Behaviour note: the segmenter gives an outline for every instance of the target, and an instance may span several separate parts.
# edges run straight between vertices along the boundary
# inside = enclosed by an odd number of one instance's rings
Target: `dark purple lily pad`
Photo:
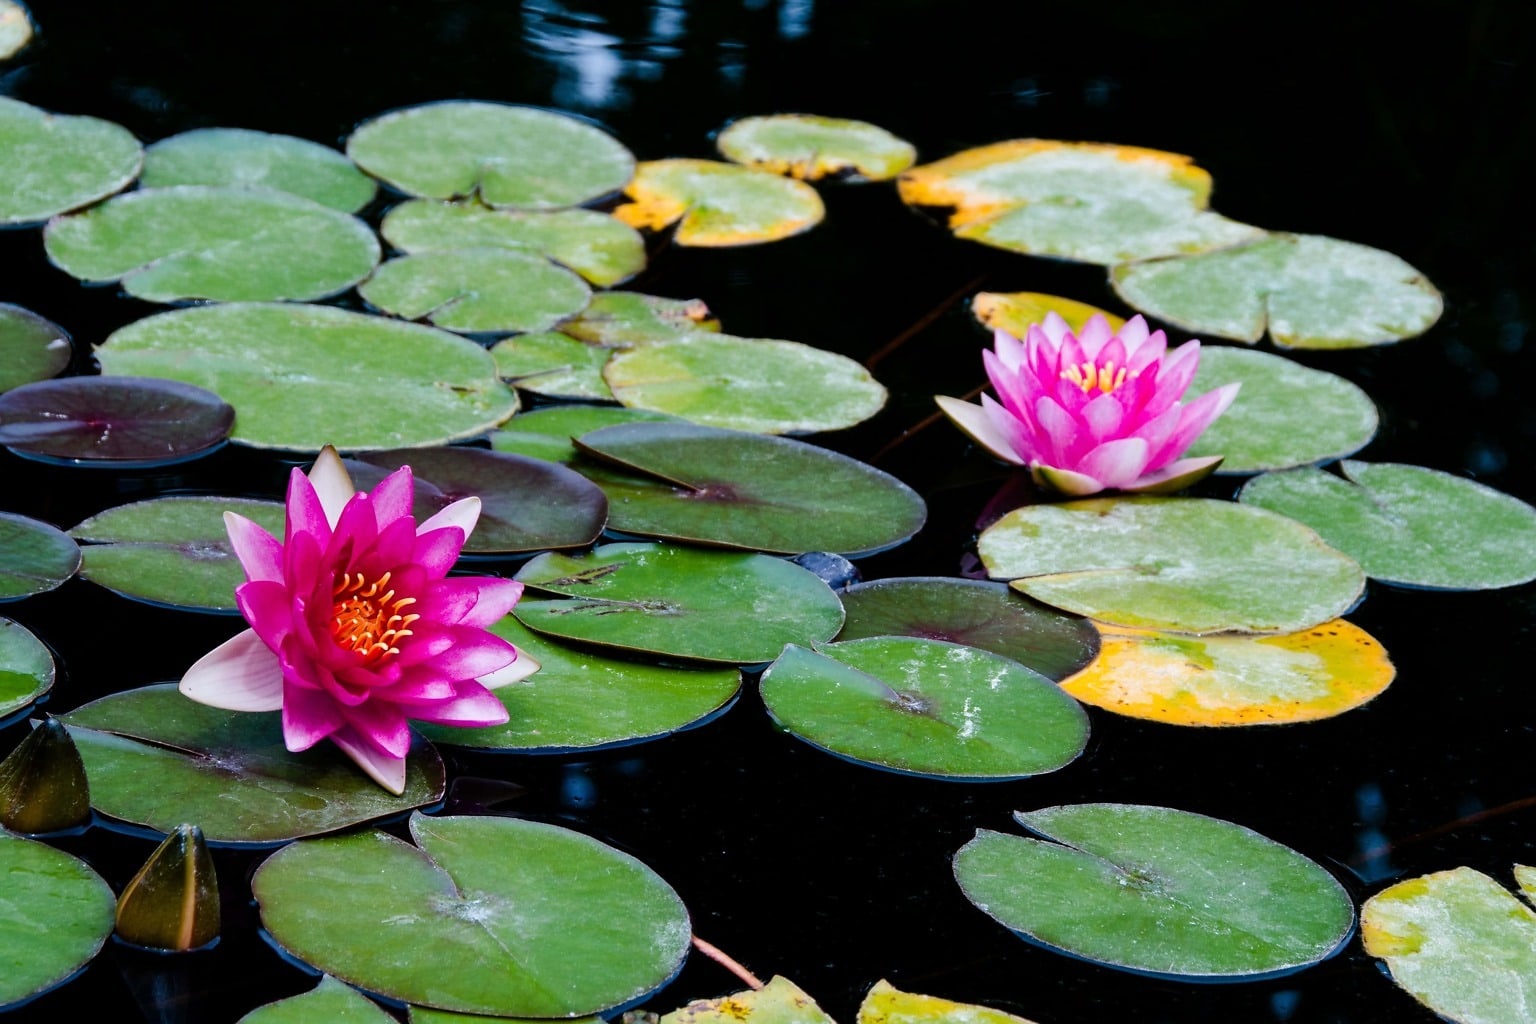
[[[33,312],[11,304],[0,303],[0,393],[21,385],[54,377],[69,364],[72,349],[70,337],[63,329]]]
[[[211,391],[177,381],[137,377],[93,376],[37,381],[0,394],[0,444],[21,456],[51,463],[118,468],[139,468],[183,461],[207,454],[223,444],[234,422],[234,409]]]
[[[463,497],[478,496],[482,503],[479,521],[463,550],[468,555],[503,554],[585,546],[595,541],[605,525],[609,504],[600,489],[574,471],[554,463],[518,455],[465,447],[439,447],[376,452],[365,455],[365,463],[388,471],[410,464],[417,481],[416,514],[419,521]],[[374,485],[364,472],[354,474],[354,481],[360,488]]]
[[[0,513],[0,601],[7,601],[55,589],[75,574],[81,563],[81,552],[75,541],[65,533],[46,523],[13,513]]]
[[[878,636],[909,636],[953,642],[986,650],[1012,659],[1057,682],[1081,670],[1097,656],[1100,635],[1087,619],[1058,611],[1016,594],[1007,585],[986,581],[938,577],[888,578],[852,586],[841,594],[847,617],[838,641]]]

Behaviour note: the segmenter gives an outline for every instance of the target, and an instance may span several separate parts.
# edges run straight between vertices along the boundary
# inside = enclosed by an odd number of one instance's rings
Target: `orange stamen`
[[[399,653],[398,642],[412,635],[410,625],[422,616],[405,612],[401,610],[417,602],[415,597],[396,597],[396,590],[388,587],[391,573],[386,572],[376,580],[370,581],[361,573],[342,572],[333,586],[333,606],[332,625],[333,637],[339,645],[360,655],[365,662],[374,663]]]

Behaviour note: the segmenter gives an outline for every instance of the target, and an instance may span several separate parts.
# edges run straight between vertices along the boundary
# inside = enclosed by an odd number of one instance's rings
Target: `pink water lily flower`
[[[407,755],[412,738],[407,719],[459,726],[488,726],[508,721],[507,709],[489,689],[527,677],[539,666],[485,628],[508,614],[522,593],[523,584],[495,577],[447,577],[479,516],[479,498],[457,500],[418,526],[412,517],[413,479],[409,466],[392,473],[370,493],[357,493],[335,449],[325,449],[308,476],[294,468],[287,491],[285,536],[281,543],[249,519],[226,512],[227,533],[248,579],[235,590],[238,607],[251,626],[197,661],[181,679],[180,692],[204,704],[238,711],[281,711],[285,746],[296,753],[329,738],[381,785],[397,795],[404,791]]]
[[[1200,342],[1191,340],[1170,353],[1163,330],[1150,333],[1142,316],[1133,317],[1115,333],[1102,315],[1094,315],[1076,336],[1060,316],[1051,312],[1042,323],[1030,327],[1023,342],[1002,330],[996,330],[994,350],[982,352],[986,371],[1001,403],[983,393],[980,407],[941,395],[935,398],[941,409],[958,427],[999,458],[1029,468],[1036,482],[1068,495],[1085,496],[1105,490],[1172,492],[1214,471],[1222,457],[1180,458],[1195,440],[1234,400],[1239,384],[1224,385],[1184,405],[1180,402],[1198,367]]]

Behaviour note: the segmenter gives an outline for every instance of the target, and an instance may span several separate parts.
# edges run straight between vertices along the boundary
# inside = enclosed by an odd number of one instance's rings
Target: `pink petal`
[[[323,691],[290,684],[283,689],[282,720],[286,748],[293,753],[307,750],[322,739],[332,735],[346,724],[341,710]]]
[[[290,595],[287,589],[279,582],[263,580],[247,582],[236,587],[235,592],[236,603],[242,615],[269,648],[275,651],[280,649],[284,639],[293,628]]]
[[[1128,354],[1137,354],[1147,341],[1149,336],[1148,327],[1143,316],[1137,314],[1124,323],[1116,333]]]
[[[408,610],[434,622],[485,627],[497,622],[507,614],[521,597],[523,585],[514,581],[493,577],[451,577],[431,584],[424,595]]]
[[[411,560],[424,569],[431,579],[442,579],[455,564],[466,538],[462,530],[453,525],[423,533],[418,533]]]
[[[982,357],[985,370],[992,385],[1003,405],[1013,411],[1027,405],[1029,393],[1029,379],[1018,373],[1008,370],[990,350],[983,350]]]
[[[1102,482],[1104,487],[1119,489],[1135,482],[1143,473],[1147,465],[1149,452],[1147,443],[1138,436],[1107,441],[1095,448],[1073,468]]]
[[[414,493],[414,484],[412,472],[409,466],[403,466],[384,478],[369,494],[375,516],[377,529],[381,532],[397,520],[411,518]]]
[[[1062,467],[1075,464],[1080,451],[1092,443],[1091,438],[1083,437],[1080,425],[1064,408],[1049,396],[1042,396],[1035,402],[1036,418],[1041,430],[1042,447],[1049,449],[1039,453],[1041,463]]]
[[[227,534],[234,552],[249,581],[283,581],[283,546],[266,530],[245,517],[233,512],[225,512],[224,519]]]
[[[406,706],[405,711],[412,718],[437,724],[471,727],[479,727],[503,724],[510,718],[507,708],[497,697],[482,686],[474,683],[453,700],[426,706]]]
[[[355,487],[334,446],[326,445],[320,452],[307,477],[312,486],[327,521],[331,527],[335,526],[342,510],[355,492]]]
[[[994,330],[994,344],[993,349],[1002,366],[1012,373],[1016,373],[1026,362],[1026,346],[1011,333],[1000,328]]]
[[[358,734],[345,729],[332,734],[331,740],[378,784],[395,795],[400,795],[404,792],[407,770],[405,756],[396,757],[378,749]]]
[[[1224,459],[1221,455],[1174,461],[1156,472],[1146,474],[1124,490],[1140,493],[1171,493],[1185,488],[1212,473]]]
[[[1088,427],[1094,440],[1103,441],[1119,435],[1126,418],[1119,394],[1100,393],[1083,407],[1079,414],[1082,420]]]
[[[1127,341],[1127,348],[1129,353],[1127,365],[1131,373],[1143,373],[1150,367],[1160,362],[1166,353],[1167,344],[1165,332],[1158,330],[1134,345]],[[1125,329],[1122,329],[1121,336],[1125,340]],[[1143,323],[1143,334],[1146,329]],[[1139,316],[1133,320],[1140,320]]]
[[[1013,449],[1007,437],[995,424],[982,408],[947,396],[935,396],[935,401],[946,416],[963,432],[997,458],[1012,463],[1022,465],[1025,461]]]
[[[454,639],[454,645],[434,659],[430,666],[447,678],[459,680],[475,678],[496,671],[516,659],[516,649],[512,644],[482,629],[454,627],[446,630]]]
[[[194,663],[182,677],[179,687],[182,694],[202,704],[234,711],[273,711],[283,707],[283,674],[276,656],[252,629],[247,629],[217,647]]]
[[[1070,327],[1062,317],[1055,311],[1049,311],[1039,326],[1042,333],[1050,342],[1053,348],[1060,349],[1064,338],[1070,334]]]
[[[372,700],[345,711],[347,722],[354,734],[367,740],[384,753],[404,758],[411,744],[411,735],[405,715],[400,705],[382,700]]]
[[[457,501],[445,507],[419,525],[416,532],[420,536],[437,529],[456,527],[462,531],[466,540],[472,533],[478,521],[481,509],[481,500],[477,497],[471,496]]]
[[[1105,485],[1096,479],[1083,473],[1044,465],[1031,466],[1031,474],[1036,483],[1042,486],[1072,497],[1083,497],[1097,493],[1105,489]]]
[[[298,468],[291,471],[286,499],[285,548],[292,543],[296,535],[305,534],[313,535],[323,545],[331,535],[331,522],[312,483]]]
[[[1088,360],[1096,360],[1101,349],[1115,336],[1104,316],[1100,314],[1094,314],[1087,322],[1082,331],[1077,334],[1077,341]]]
[[[1189,448],[1202,432],[1227,409],[1235,398],[1240,387],[1240,383],[1232,383],[1216,389],[1179,408],[1180,417],[1178,425],[1156,456],[1161,463],[1176,458]]]

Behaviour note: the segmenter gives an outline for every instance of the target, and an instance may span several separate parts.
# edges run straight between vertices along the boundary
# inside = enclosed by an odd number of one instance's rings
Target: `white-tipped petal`
[[[329,738],[345,753],[371,778],[382,787],[397,796],[404,793],[407,770],[406,759],[393,757],[375,748],[369,743],[355,738],[348,727],[331,734]]]
[[[1039,485],[1071,497],[1084,497],[1098,493],[1105,489],[1105,485],[1095,478],[1079,472],[1042,465],[1032,465],[1031,470],[1032,479]]]
[[[494,689],[521,681],[536,673],[542,667],[523,650],[519,650],[516,659],[504,667],[477,678],[477,682],[488,689]]]
[[[1129,492],[1155,494],[1172,493],[1183,489],[1211,474],[1225,458],[1219,455],[1178,460],[1165,466],[1157,472],[1145,475],[1133,484],[1122,488]]]
[[[1023,460],[1014,451],[1005,435],[994,425],[981,406],[971,404],[946,396],[935,396],[935,400],[944,414],[961,430],[996,457],[1010,463],[1021,465]]]
[[[333,446],[327,444],[320,452],[307,476],[315,490],[330,526],[335,529],[342,510],[356,491],[355,487],[339,455]]]
[[[433,530],[449,527],[455,527],[461,530],[467,541],[477,523],[481,508],[481,502],[478,497],[470,496],[459,500],[447,506],[417,526],[417,537],[422,536]]]
[[[228,710],[257,712],[279,710],[283,703],[282,671],[276,655],[262,641],[253,630],[247,629],[203,656],[182,677],[179,687],[182,694],[199,703]]]

